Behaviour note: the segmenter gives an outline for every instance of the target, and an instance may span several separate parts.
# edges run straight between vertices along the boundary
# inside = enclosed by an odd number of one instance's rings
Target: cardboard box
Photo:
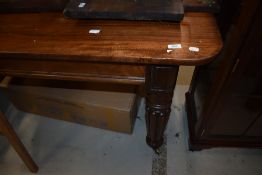
[[[13,79],[6,89],[6,91],[14,105],[20,110],[44,116],[67,121],[110,130],[125,133],[132,133],[133,126],[137,112],[138,104],[138,99],[135,92],[134,87],[123,87],[122,92],[118,92],[119,90],[116,85],[111,86],[109,85],[98,83],[96,85],[89,83],[78,82],[76,83],[78,87],[84,87],[84,89],[72,87],[74,82],[64,81],[33,80],[31,79]],[[68,88],[64,88],[67,83]],[[109,89],[109,91],[105,91],[105,89]],[[100,90],[93,90],[98,89]]]

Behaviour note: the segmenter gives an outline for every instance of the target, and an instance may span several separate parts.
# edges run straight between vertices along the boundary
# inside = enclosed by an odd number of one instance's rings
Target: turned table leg
[[[146,140],[148,145],[154,149],[156,149],[162,145],[163,141],[163,136],[169,117],[171,109],[170,109],[172,101],[173,93],[176,83],[179,66],[171,66],[151,65],[146,67],[146,115],[147,135]]]

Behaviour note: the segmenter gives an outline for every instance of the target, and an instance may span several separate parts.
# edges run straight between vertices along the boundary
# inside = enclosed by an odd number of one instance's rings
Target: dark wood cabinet
[[[234,9],[232,7],[230,16],[226,16],[222,14],[218,14],[218,21],[224,40],[224,47],[221,53],[216,60],[209,64],[204,66],[196,67],[189,91],[186,95],[187,118],[188,120],[190,137],[189,141],[191,150],[220,146],[258,147],[262,147],[262,43],[262,4],[260,0],[251,1],[245,0],[239,2]],[[222,8],[221,13],[227,13]]]

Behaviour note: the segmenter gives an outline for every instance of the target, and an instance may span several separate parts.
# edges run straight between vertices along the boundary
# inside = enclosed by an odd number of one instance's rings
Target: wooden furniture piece
[[[2,134],[4,135],[15,150],[26,165],[31,172],[35,173],[38,171],[38,167],[33,160],[30,155],[27,151],[23,144],[17,135],[9,122],[6,118],[1,110],[0,111],[0,134]],[[1,78],[0,80],[0,84],[4,83],[8,83],[6,82],[2,82]],[[4,80],[7,81],[8,81],[8,79]]]
[[[112,19],[117,20],[121,19],[128,20],[141,20],[168,21],[172,21],[179,22],[183,19],[184,13],[183,3],[182,0],[134,0],[89,0],[84,0],[86,1],[78,0],[71,0],[69,2],[64,10],[64,15],[69,18],[84,19]]]
[[[0,3],[0,13],[9,13],[11,12],[16,13],[20,13],[27,12],[25,13],[36,12],[47,12],[62,11],[69,0],[1,0]]]
[[[186,96],[186,100],[190,138],[189,140],[191,150],[197,150],[205,148],[220,146],[247,147],[251,147],[262,148],[262,66],[261,54],[262,28],[262,2],[258,0],[251,1],[245,0],[238,4],[230,2],[225,2],[227,5],[218,16],[219,24],[225,41],[224,48],[218,58],[213,62],[204,66],[196,67],[190,89]],[[235,7],[235,12],[229,7],[231,3],[231,7]]]
[[[0,133],[1,133],[7,138],[9,142],[15,150],[26,165],[28,168],[32,173],[36,173],[38,171],[38,167],[29,154],[23,144],[18,137],[12,127],[8,121],[5,117],[3,113],[0,110]]]
[[[219,52],[222,46],[222,42],[220,36],[214,17],[210,14],[204,13],[186,13],[184,19],[180,24],[168,22],[123,21],[85,20],[75,20],[65,19],[61,13],[33,13],[29,14],[0,14],[0,74],[21,77],[71,80],[80,81],[95,81],[112,82],[121,84],[133,84],[144,87],[146,94],[146,107],[147,143],[154,149],[158,148],[163,143],[163,135],[169,116],[173,93],[176,81],[179,65],[196,65],[205,64],[212,60]],[[181,44],[182,48],[172,50],[171,52],[167,53],[168,44]],[[89,29],[100,29],[100,34],[90,34]],[[199,52],[188,51],[190,46],[200,48]]]
[[[24,13],[35,12],[62,12],[67,4],[70,0],[18,0],[3,0],[1,1],[0,2],[0,13],[21,13],[26,12]],[[215,0],[211,3],[204,3],[198,0],[183,0],[183,4],[185,11],[190,12],[210,12],[214,13],[219,11],[219,4],[216,2],[222,0]]]

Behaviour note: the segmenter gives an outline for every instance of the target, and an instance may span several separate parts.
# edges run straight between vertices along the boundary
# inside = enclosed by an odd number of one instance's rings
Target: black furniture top
[[[59,11],[63,11],[66,5],[68,4],[69,0],[0,0],[0,13],[27,13],[44,12]],[[220,4],[216,2],[221,0],[208,0],[210,1],[202,0],[182,0],[183,4],[184,11],[187,12],[206,12],[215,13],[219,12],[220,8]],[[147,2],[148,4],[152,4],[152,0],[147,0],[143,2]],[[106,4],[112,6],[112,3],[109,3],[109,1],[106,1]],[[167,0],[163,0],[164,3]],[[123,0],[121,1],[125,1],[127,0]]]
[[[68,4],[64,11],[64,14],[66,17],[80,19],[113,19],[136,20],[146,20],[167,21],[172,21],[179,22],[183,19],[184,13],[184,9],[182,0],[71,0]]]

